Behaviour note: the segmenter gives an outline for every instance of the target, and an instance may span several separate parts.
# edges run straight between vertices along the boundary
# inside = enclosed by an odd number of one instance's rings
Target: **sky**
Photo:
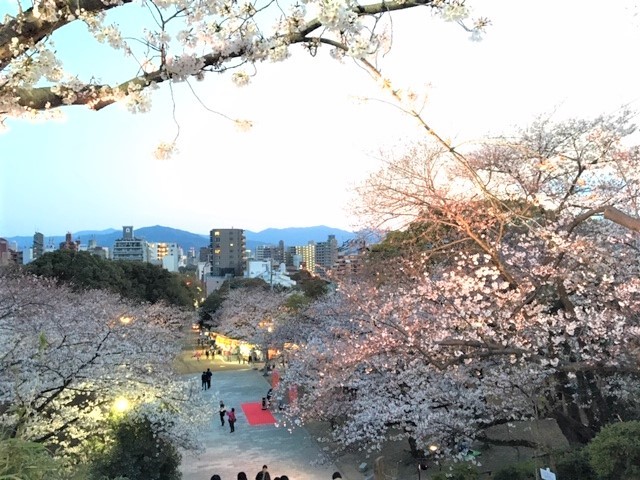
[[[192,84],[197,99],[186,84],[173,84],[175,120],[168,83],[154,93],[151,112],[133,115],[119,104],[94,112],[80,106],[63,109],[63,118],[44,122],[10,121],[0,139],[0,236],[32,235],[36,230],[48,235],[85,230],[163,225],[203,234],[213,228],[243,228],[249,230],[324,225],[351,230],[359,226],[349,207],[357,200],[352,190],[383,162],[425,136],[413,119],[394,107],[370,76],[351,61],[338,62],[321,50],[314,58],[298,50],[284,63],[260,64],[250,86],[236,87],[228,76],[216,75]],[[537,116],[553,112],[554,118],[589,117],[615,112],[623,105],[640,108],[640,68],[637,64],[637,47],[640,43],[640,8],[630,1],[554,0],[477,0],[468,2],[475,14],[488,17],[493,21],[481,43],[470,41],[468,34],[456,25],[432,18],[426,9],[394,13],[393,49],[380,63],[383,73],[397,86],[425,92],[429,96],[422,115],[438,133],[458,146],[525,126]],[[118,55],[82,39],[82,26],[70,26],[56,41],[69,71],[90,72],[95,68],[103,81],[114,81],[123,67]],[[179,124],[178,154],[161,162],[153,156],[158,143],[173,140]],[[254,123],[246,133],[212,110]]]

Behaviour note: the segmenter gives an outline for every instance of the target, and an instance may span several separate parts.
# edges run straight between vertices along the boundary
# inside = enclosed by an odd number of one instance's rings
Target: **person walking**
[[[221,423],[221,427],[222,425],[224,428],[225,422],[225,420],[224,419],[227,411],[223,401],[220,401],[219,412],[220,419]]]
[[[256,480],[271,480],[270,474],[269,474],[267,465],[263,465],[262,470],[256,474]]]
[[[236,421],[235,408],[231,408],[231,411],[227,412],[228,421],[230,426],[230,433],[233,433],[235,430],[235,426],[234,426]],[[269,480],[271,479],[266,479]]]

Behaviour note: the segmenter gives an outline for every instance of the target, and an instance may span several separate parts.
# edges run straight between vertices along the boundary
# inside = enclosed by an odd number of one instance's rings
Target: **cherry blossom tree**
[[[358,60],[374,53],[387,42],[389,24],[380,20],[393,11],[420,7],[427,8],[446,21],[461,22],[469,17],[469,8],[464,0],[395,0],[361,5],[350,0],[337,1],[317,0],[286,4],[273,1],[123,0],[15,0],[3,8],[6,14],[0,25],[0,118],[25,116],[67,105],[82,105],[98,110],[117,101],[124,101],[132,111],[145,111],[149,102],[144,91],[166,81],[179,82],[192,78],[200,79],[207,73],[220,73],[234,69],[233,78],[239,86],[248,82],[256,64],[265,61],[281,61],[289,57],[291,46],[300,45],[313,55],[325,43],[339,57],[347,55]],[[97,73],[91,78],[83,78],[76,72],[66,72],[61,60],[65,52],[58,51],[53,43],[58,33],[75,23],[83,23],[96,41],[109,46],[123,55],[123,65],[131,65],[130,73],[114,84],[99,83]],[[469,20],[466,28],[474,36],[479,35],[489,22],[485,19]],[[113,20],[113,14],[121,12],[129,28],[122,27]]]
[[[220,308],[216,313],[217,330],[221,333],[230,337],[245,341],[258,346],[265,351],[270,347],[275,346],[278,341],[273,333],[276,324],[285,312],[285,302],[289,293],[259,286],[251,288],[240,288],[230,289]]]
[[[618,116],[556,124],[543,120],[511,137],[493,139],[465,156],[440,144],[422,144],[393,159],[360,188],[360,213],[368,226],[390,226],[404,230],[390,238],[394,243],[371,253],[366,277],[342,283],[334,296],[313,308],[323,327],[310,330],[291,362],[284,384],[299,384],[301,394],[290,412],[304,422],[316,417],[334,422],[334,437],[347,446],[377,448],[387,439],[408,438],[417,453],[434,444],[452,455],[481,435],[483,428],[493,424],[523,419],[553,417],[573,439],[586,441],[606,423],[616,418],[634,418],[639,412],[640,311],[637,233],[601,216],[609,207],[637,218],[640,183],[638,146],[629,146],[634,127],[630,122],[632,115],[625,112]]]
[[[0,423],[9,436],[43,444],[58,456],[73,463],[85,460],[92,445],[109,443],[109,421],[115,413],[114,406],[129,407],[128,415],[143,417],[156,426],[156,433],[176,446],[191,449],[198,449],[197,430],[212,413],[194,384],[175,376],[170,360],[179,352],[182,327],[189,322],[184,313],[165,305],[136,304],[106,292],[97,290],[74,292],[49,280],[3,270],[0,281],[0,403],[3,407],[0,414]]]

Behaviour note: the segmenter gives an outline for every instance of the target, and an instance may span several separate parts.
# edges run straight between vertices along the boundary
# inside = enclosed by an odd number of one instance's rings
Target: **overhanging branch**
[[[153,83],[161,83],[171,79],[171,74],[162,68],[157,71],[129,79],[117,86],[88,84],[79,88],[61,87],[39,87],[8,90],[0,88],[0,93],[15,97],[19,106],[39,111],[71,105],[84,105],[95,110],[99,110],[129,95],[132,87],[144,89]],[[0,25],[0,72],[12,60],[22,54],[11,50],[11,38],[15,37],[18,30],[23,31],[18,38],[20,44],[32,45],[74,20],[64,19],[54,22],[39,21],[30,9],[4,25]],[[418,0],[408,1],[397,0],[390,2],[381,2],[369,5],[355,6],[352,10],[359,16],[369,16],[421,6],[431,5],[433,0]],[[229,61],[243,57],[249,57],[251,53],[247,46],[225,54],[209,53],[199,58],[202,66],[198,74],[217,68]],[[279,37],[285,44],[290,45],[308,42],[308,35],[322,26],[320,20],[314,19],[304,25],[295,33]],[[78,6],[88,12],[98,12],[121,5],[117,3],[106,5],[100,0],[61,0],[61,8],[70,8],[69,5]],[[123,3],[129,3],[133,0],[123,0]],[[338,43],[326,42],[338,47]]]

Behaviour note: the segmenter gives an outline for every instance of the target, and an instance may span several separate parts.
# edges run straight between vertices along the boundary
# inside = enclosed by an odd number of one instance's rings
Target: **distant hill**
[[[295,227],[279,229],[273,228],[266,229],[257,233],[248,231],[245,232],[247,241],[252,240],[269,244],[276,244],[282,239],[287,246],[302,245],[306,245],[309,241],[322,242],[326,241],[329,235],[335,235],[339,245],[346,241],[355,237],[355,233],[339,229],[325,226],[315,226],[313,227]]]
[[[339,245],[345,241],[355,237],[355,233],[325,226],[316,226],[314,227],[298,227],[278,229],[272,228],[257,232],[245,230],[247,249],[255,251],[258,245],[276,244],[282,239],[286,246],[305,245],[310,241],[322,242],[327,240],[328,235],[335,235]],[[186,253],[193,246],[197,253],[201,247],[209,246],[209,234],[198,234],[174,228],[156,225],[158,226],[144,227],[134,230],[134,235],[150,242],[159,242],[176,243],[182,247]],[[80,240],[83,245],[88,244],[89,240],[95,240],[97,245],[112,248],[116,240],[122,237],[122,230],[112,228],[103,230],[80,231],[73,234],[74,240]],[[19,250],[31,248],[33,240],[33,236],[6,237],[11,242],[17,242]],[[64,239],[65,235],[54,235],[50,236],[45,234],[45,245],[53,244],[57,247]]]

